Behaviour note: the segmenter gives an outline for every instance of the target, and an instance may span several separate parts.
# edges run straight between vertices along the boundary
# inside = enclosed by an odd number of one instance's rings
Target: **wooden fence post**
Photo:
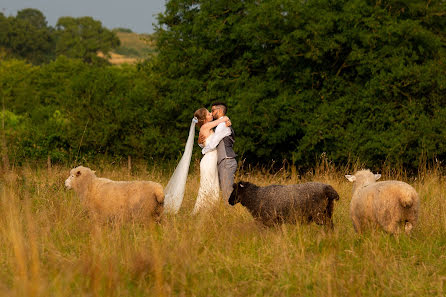
[[[131,176],[132,172],[132,168],[131,157],[132,156],[128,155],[128,175]]]

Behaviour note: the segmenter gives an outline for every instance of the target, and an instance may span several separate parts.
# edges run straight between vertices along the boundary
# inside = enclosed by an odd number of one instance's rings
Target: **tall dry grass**
[[[68,175],[69,168],[21,167],[0,175],[0,295],[5,296],[444,296],[446,292],[446,182],[440,165],[422,169],[417,177],[409,178],[403,171],[383,170],[383,179],[400,178],[412,184],[420,194],[421,208],[419,223],[411,235],[391,236],[379,230],[372,230],[360,236],[355,234],[349,216],[349,203],[352,185],[343,177],[348,168],[336,168],[324,159],[313,171],[300,175],[289,165],[273,174],[266,168],[240,168],[236,177],[262,185],[275,183],[288,184],[313,180],[329,183],[339,192],[341,199],[335,203],[333,233],[315,225],[284,225],[273,228],[265,228],[257,224],[243,207],[219,205],[213,211],[197,216],[190,216],[199,185],[198,162],[194,163],[188,180],[184,202],[179,214],[166,216],[162,224],[156,225],[129,222],[121,224],[92,222],[76,195],[64,189],[64,181]],[[133,166],[133,173],[130,177],[126,167],[97,165],[97,175],[119,180],[128,179],[147,179],[167,184],[169,173],[155,167]]]

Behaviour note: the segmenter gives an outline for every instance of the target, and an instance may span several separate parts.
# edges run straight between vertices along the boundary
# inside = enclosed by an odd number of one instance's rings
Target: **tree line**
[[[72,58],[78,58],[87,63],[103,63],[106,61],[96,55],[99,51],[107,55],[111,49],[119,46],[120,42],[115,33],[102,26],[101,22],[90,17],[82,17],[78,18],[70,17],[60,17],[55,27],[49,26],[43,13],[36,9],[29,8],[18,11],[16,16],[11,16],[7,17],[0,13],[0,47],[2,51],[1,55],[5,58],[15,58],[24,59],[33,64],[38,65],[54,60],[57,56],[62,55]]]
[[[156,27],[156,54],[136,65],[118,67],[92,62],[95,58],[73,56],[80,41],[63,28],[72,24],[56,26],[59,38],[66,37],[65,50],[47,63],[31,66],[32,58],[22,56],[0,62],[0,86],[5,108],[3,112],[9,157],[15,160],[50,157],[63,162],[106,155],[115,158],[129,155],[147,160],[176,159],[181,154],[194,110],[215,101],[223,101],[227,103],[236,134],[235,150],[247,163],[264,164],[285,159],[303,169],[313,167],[317,157],[324,154],[337,165],[345,164],[358,159],[370,168],[380,168],[385,164],[416,170],[422,163],[446,159],[446,113],[445,16],[444,1],[365,1],[317,0],[303,1],[281,0],[256,1],[216,0],[171,0],[166,2],[166,11],[159,15]]]

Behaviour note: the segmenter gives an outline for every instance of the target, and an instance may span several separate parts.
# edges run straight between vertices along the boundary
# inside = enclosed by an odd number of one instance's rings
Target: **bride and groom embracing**
[[[212,103],[211,113],[205,108],[201,108],[196,111],[190,127],[189,134],[184,153],[171,178],[165,190],[165,209],[170,212],[176,213],[179,209],[183,199],[186,181],[193,147],[195,127],[196,124],[200,129],[198,142],[202,150],[203,156],[200,163],[200,186],[196,202],[192,213],[195,214],[201,210],[217,202],[219,197],[219,188],[221,188],[223,199],[227,202],[232,191],[235,173],[237,168],[236,154],[234,153],[233,146],[235,138],[235,134],[230,121],[226,115],[227,107],[224,103]]]

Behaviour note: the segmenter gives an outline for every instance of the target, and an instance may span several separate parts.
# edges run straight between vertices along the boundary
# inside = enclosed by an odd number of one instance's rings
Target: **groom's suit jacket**
[[[229,127],[231,131],[230,135],[225,137],[221,140],[217,146],[217,164],[218,164],[223,160],[229,158],[234,158],[237,156],[234,151],[233,149],[233,145],[235,141],[235,134],[233,128],[231,127],[233,126]]]

